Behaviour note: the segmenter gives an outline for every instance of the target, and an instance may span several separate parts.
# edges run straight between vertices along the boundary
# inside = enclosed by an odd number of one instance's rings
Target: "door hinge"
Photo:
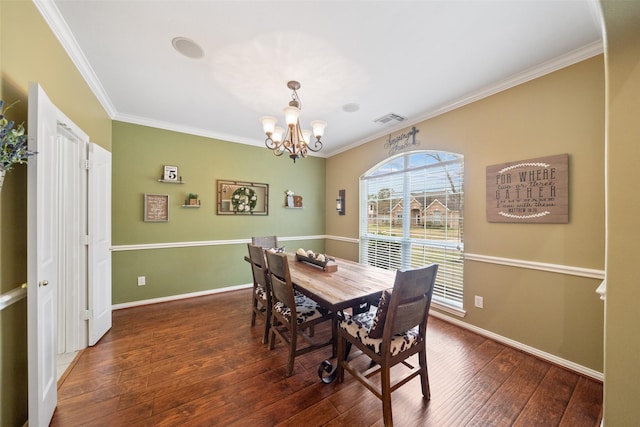
[[[93,314],[92,310],[83,310],[83,320],[90,320],[93,318]]]
[[[85,170],[89,170],[91,167],[91,161],[89,159],[85,159],[83,162],[83,169]]]
[[[83,238],[83,244],[86,246],[88,246],[91,242],[90,236],[88,235],[84,235]]]

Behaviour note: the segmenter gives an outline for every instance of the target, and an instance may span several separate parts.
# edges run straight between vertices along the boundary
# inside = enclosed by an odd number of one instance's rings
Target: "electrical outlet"
[[[475,307],[479,308],[483,308],[483,297],[481,296],[475,296]]]
[[[146,277],[144,276],[138,276],[137,281],[138,286],[142,286],[146,285]]]

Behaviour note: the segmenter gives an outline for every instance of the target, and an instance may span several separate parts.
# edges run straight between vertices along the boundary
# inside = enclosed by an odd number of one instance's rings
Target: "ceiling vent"
[[[394,113],[389,113],[379,118],[374,120],[374,122],[382,125],[386,125],[393,124],[405,121],[406,119],[407,118]]]

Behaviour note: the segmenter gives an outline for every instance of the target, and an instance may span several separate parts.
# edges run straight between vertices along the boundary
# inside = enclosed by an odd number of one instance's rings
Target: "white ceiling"
[[[596,0],[353,1],[314,1],[66,0],[36,0],[37,6],[113,119],[242,143],[264,146],[260,116],[273,115],[283,122],[282,110],[290,99],[289,80],[300,80],[302,107],[301,126],[307,127],[310,120],[321,119],[328,121],[321,156],[330,156],[351,147],[602,52],[600,9]],[[185,37],[196,42],[205,52],[201,59],[188,58],[172,47],[174,37]],[[373,120],[392,112],[408,118],[405,122],[382,126]],[[357,112],[345,112],[343,106],[354,103],[360,107]]]

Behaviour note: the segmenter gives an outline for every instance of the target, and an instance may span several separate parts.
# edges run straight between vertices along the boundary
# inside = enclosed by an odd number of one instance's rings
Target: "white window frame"
[[[360,262],[389,269],[409,269],[436,262],[439,266],[433,298],[435,304],[463,313],[463,294],[464,246],[463,235],[464,157],[458,153],[430,150],[421,150],[399,154],[376,165],[360,177]],[[445,211],[440,210],[440,218],[445,225],[427,225],[427,221],[435,216],[426,212],[427,204],[432,197],[444,205]],[[411,204],[415,200],[422,203],[422,228],[415,228]],[[415,164],[415,159],[422,157],[432,159],[421,164]],[[390,192],[383,192],[386,179],[392,188]],[[369,193],[375,194],[377,190],[383,197],[370,199]],[[393,211],[402,202],[402,214]],[[447,234],[454,227],[457,235]],[[434,230],[444,226],[440,233]],[[369,192],[369,186],[375,187]],[[452,177],[456,182],[449,182]],[[414,159],[413,165],[409,159]]]

